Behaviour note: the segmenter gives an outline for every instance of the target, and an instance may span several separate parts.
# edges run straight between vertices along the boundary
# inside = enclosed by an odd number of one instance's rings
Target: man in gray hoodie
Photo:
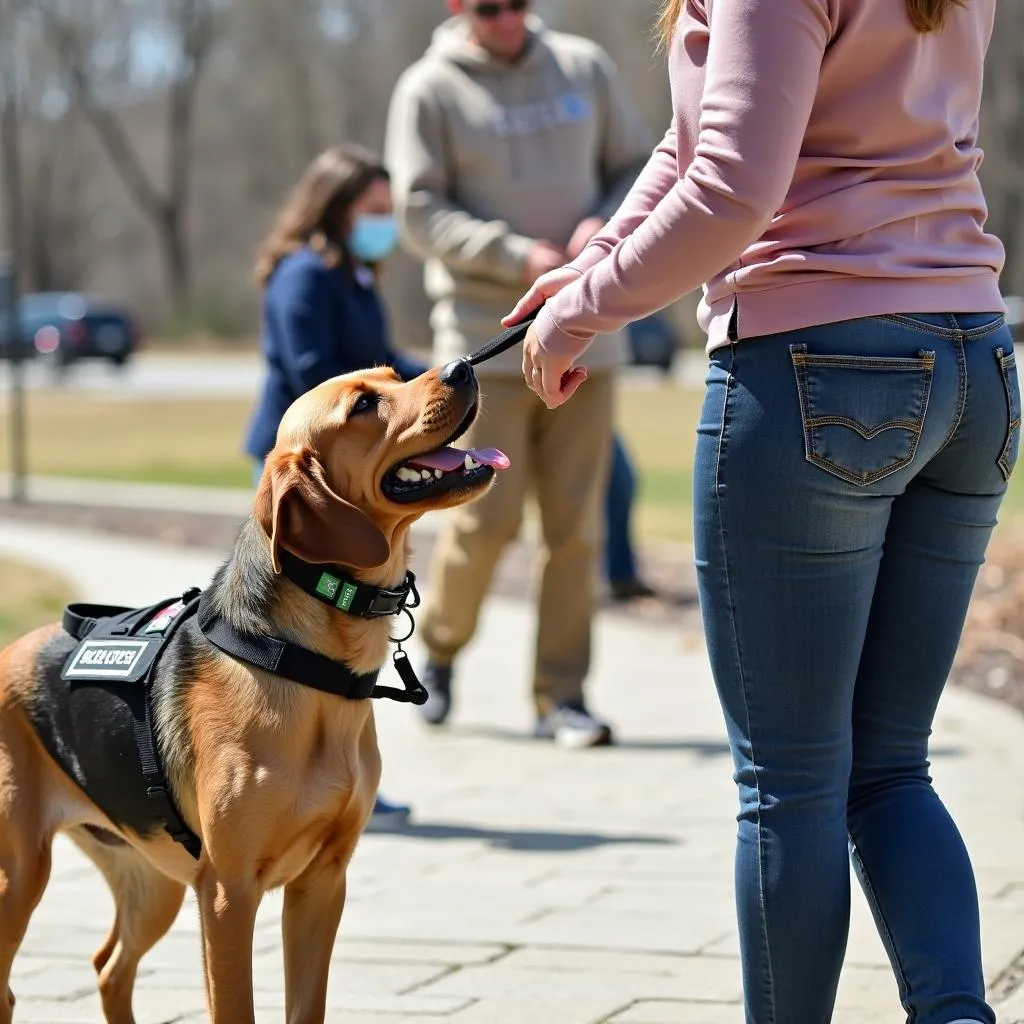
[[[384,149],[405,247],[425,261],[425,285],[433,305],[434,357],[439,363],[466,355],[500,330],[500,320],[535,277],[572,259],[616,209],[652,151],[648,130],[627,101],[610,57],[592,41],[548,30],[529,10],[529,0],[447,0],[454,18],[440,25],[426,54],[403,74],[392,97]],[[597,553],[602,535],[602,502],[611,446],[614,368],[622,361],[623,338],[611,335],[592,346],[585,361],[590,377],[573,402],[550,412],[522,382],[520,351],[513,349],[478,368],[486,408],[467,441],[477,447],[501,447],[513,464],[489,495],[455,513],[436,545],[421,628],[429,659],[422,678],[432,697],[420,711],[428,722],[440,725],[450,712],[453,661],[475,631],[478,614],[503,547],[518,534],[527,492],[536,496],[545,546],[533,684],[538,735],[575,748],[611,742],[611,728],[587,712],[582,687],[589,670]]]

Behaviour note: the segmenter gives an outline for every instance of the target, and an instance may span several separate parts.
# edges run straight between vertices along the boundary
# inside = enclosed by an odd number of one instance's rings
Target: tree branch
[[[84,63],[81,46],[72,29],[50,10],[42,13],[47,36],[69,72],[76,100],[92,125],[114,166],[132,195],[149,216],[160,219],[166,215],[167,200],[151,182],[119,119],[111,112],[97,102],[91,79]]]
[[[195,96],[207,59],[216,39],[218,27],[216,14],[208,0],[179,0],[177,21],[181,41],[182,71],[171,85],[169,162],[168,184],[172,203],[183,206],[188,196],[192,155],[192,117],[195,106]]]

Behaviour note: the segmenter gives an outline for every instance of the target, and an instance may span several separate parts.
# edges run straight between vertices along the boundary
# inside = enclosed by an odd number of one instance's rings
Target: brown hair
[[[955,4],[964,4],[967,0],[905,0],[906,9],[914,28],[923,33],[935,31],[942,27],[951,7]],[[656,26],[656,32],[661,46],[668,46],[683,8],[683,0],[664,0]]]
[[[917,30],[923,33],[935,31],[942,27],[953,4],[964,4],[967,0],[905,0],[908,14],[913,25]]]
[[[350,259],[341,230],[350,206],[375,180],[389,177],[386,169],[375,154],[355,144],[343,144],[323,152],[313,160],[289,195],[270,232],[260,247],[255,267],[255,277],[260,288],[264,287],[280,260],[307,244],[320,253],[326,265],[334,267]]]

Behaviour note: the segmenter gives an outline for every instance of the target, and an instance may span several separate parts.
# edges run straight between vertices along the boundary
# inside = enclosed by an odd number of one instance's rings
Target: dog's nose
[[[439,375],[440,381],[449,387],[458,387],[465,386],[473,381],[474,377],[473,369],[468,361],[464,359],[459,359],[451,362],[442,368]]]

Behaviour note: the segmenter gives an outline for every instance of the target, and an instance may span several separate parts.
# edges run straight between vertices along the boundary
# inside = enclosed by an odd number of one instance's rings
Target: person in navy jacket
[[[425,367],[390,347],[386,315],[377,287],[377,270],[397,242],[387,170],[371,153],[348,143],[328,150],[315,159],[292,192],[259,254],[255,275],[263,293],[262,351],[267,363],[266,380],[248,430],[244,448],[257,462],[258,470],[274,443],[278,427],[285,410],[303,393],[333,376],[379,365],[390,365],[405,379],[417,376]]]
[[[397,243],[397,231],[392,215],[389,175],[379,159],[363,148],[346,143],[323,152],[311,163],[289,196],[258,255],[254,274],[263,294],[261,347],[267,368],[265,382],[245,437],[244,450],[253,458],[255,479],[261,474],[265,457],[273,447],[281,417],[296,398],[333,376],[380,365],[391,365],[405,380],[420,375],[427,367],[390,347],[385,311],[377,287],[378,268]],[[396,827],[407,822],[411,809],[377,797],[370,828]]]

